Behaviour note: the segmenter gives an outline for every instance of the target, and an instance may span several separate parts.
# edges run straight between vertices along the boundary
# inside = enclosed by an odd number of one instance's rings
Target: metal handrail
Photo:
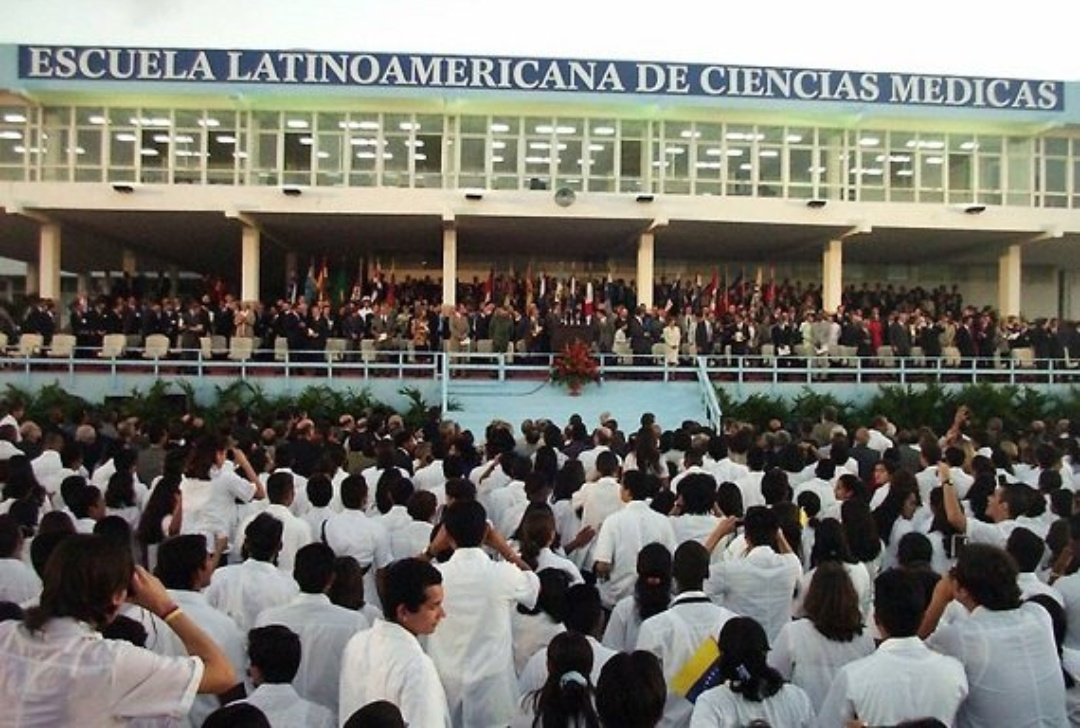
[[[454,373],[487,376],[499,381],[523,377],[547,377],[555,355],[550,353],[517,354],[464,352],[350,351],[327,356],[325,351],[289,351],[279,360],[273,351],[259,350],[244,361],[207,357],[201,349],[171,350],[167,358],[142,358],[143,349],[132,348],[119,357],[99,358],[97,350],[76,349],[65,357],[24,355],[12,350],[0,359],[0,378],[18,369],[28,380],[34,372],[62,370],[72,380],[77,373],[107,371],[113,379],[129,373],[199,377],[226,374],[240,378],[313,375],[327,378],[389,376],[400,378],[442,379],[444,391]],[[703,377],[713,383],[776,383],[829,381],[862,383],[887,381],[899,384],[932,382],[1057,383],[1080,381],[1080,361],[1073,359],[968,359],[958,363],[943,357],[908,360],[897,357],[890,363],[874,357],[849,357],[839,361],[821,357],[783,359],[758,355],[728,356],[700,356],[671,367],[652,355],[598,354],[601,381],[609,378],[690,379]]]
[[[715,385],[709,377],[707,367],[707,357],[700,356],[696,358],[697,364],[698,381],[701,386],[703,398],[709,422],[714,429],[720,429],[722,417],[722,411],[716,391]]]

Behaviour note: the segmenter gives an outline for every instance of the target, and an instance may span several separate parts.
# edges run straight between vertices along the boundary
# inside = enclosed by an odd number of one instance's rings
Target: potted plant
[[[591,356],[588,346],[582,340],[575,340],[570,343],[555,357],[551,372],[551,381],[558,383],[565,384],[572,396],[580,395],[582,387],[589,382],[599,381],[599,362]]]

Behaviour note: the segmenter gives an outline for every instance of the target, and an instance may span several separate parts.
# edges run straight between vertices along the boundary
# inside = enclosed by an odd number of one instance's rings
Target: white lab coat
[[[369,629],[357,633],[347,645],[341,662],[339,704],[339,726],[356,710],[374,701],[385,700],[397,705],[407,725],[428,728],[450,728],[451,723],[444,690],[433,662],[422,650],[416,637],[396,623],[379,620]],[[445,622],[436,631],[446,628]]]
[[[331,711],[321,705],[302,699],[290,684],[272,684],[264,683],[255,689],[244,701],[260,709],[269,721],[271,728],[293,728],[297,726],[308,728],[334,728],[335,719]]]
[[[337,715],[339,694],[338,677],[341,671],[341,663],[346,645],[355,634],[370,627],[370,622],[363,614],[332,604],[325,594],[299,593],[287,604],[263,610],[256,619],[255,626],[259,627],[274,624],[284,625],[299,636],[301,643],[301,664],[292,684],[300,696],[328,708]]]
[[[453,724],[457,728],[492,728],[509,725],[517,710],[513,665],[510,611],[518,602],[529,608],[534,607],[539,591],[539,581],[535,573],[522,571],[509,563],[492,561],[481,548],[458,548],[447,562],[438,566],[443,578],[445,619],[428,641],[427,649],[438,670],[444,686]]]
[[[249,559],[240,564],[223,567],[216,570],[205,593],[210,604],[233,619],[244,633],[253,626],[258,615],[265,609],[287,603],[299,592],[298,586],[291,576],[286,576],[271,563]]]

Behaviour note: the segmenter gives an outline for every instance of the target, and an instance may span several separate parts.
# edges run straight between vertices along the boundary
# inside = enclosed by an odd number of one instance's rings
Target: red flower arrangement
[[[551,372],[551,378],[553,382],[565,384],[573,395],[579,394],[585,383],[599,381],[599,362],[590,355],[588,346],[580,340],[575,340],[570,343],[555,357]]]

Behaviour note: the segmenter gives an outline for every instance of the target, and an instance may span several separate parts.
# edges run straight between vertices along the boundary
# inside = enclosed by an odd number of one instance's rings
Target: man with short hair
[[[452,503],[444,512],[443,527],[425,554],[439,553],[448,547],[454,550],[449,559],[438,567],[443,577],[446,596],[446,625],[428,639],[428,650],[438,670],[446,692],[454,728],[509,725],[517,711],[517,696],[514,683],[510,611],[517,603],[532,609],[539,594],[539,580],[489,523],[483,506],[473,501]],[[481,547],[485,543],[496,548],[507,562],[494,562]]]
[[[209,583],[214,567],[213,554],[207,551],[206,537],[201,534],[187,534],[166,539],[159,547],[155,575],[164,585],[173,601],[189,615],[222,649],[239,679],[247,672],[246,637],[232,618],[211,606],[202,592]],[[200,726],[207,716],[220,706],[218,696],[198,696],[194,703],[188,718],[192,726]]]
[[[266,716],[271,728],[291,728],[298,725],[307,728],[332,728],[336,725],[334,715],[326,708],[302,698],[292,686],[302,658],[302,645],[299,637],[284,625],[275,624],[253,629],[248,633],[249,674],[255,689],[243,702],[254,705]]]
[[[339,556],[351,556],[356,559],[364,572],[364,589],[368,602],[378,607],[380,603],[376,585],[381,573],[392,560],[389,535],[383,525],[376,519],[368,517],[364,512],[367,504],[369,489],[366,479],[361,475],[349,475],[341,484],[342,512],[331,516],[323,526],[322,540]]]
[[[205,593],[210,604],[234,619],[241,630],[249,629],[264,609],[286,603],[297,593],[298,589],[294,579],[277,569],[274,562],[281,547],[282,521],[266,513],[257,515],[245,530],[245,562],[216,569]]]
[[[694,706],[686,697],[675,692],[672,686],[675,679],[686,668],[703,644],[714,639],[728,620],[738,615],[713,603],[703,590],[703,584],[709,573],[710,554],[698,541],[686,541],[676,549],[673,560],[673,577],[677,593],[666,610],[646,619],[640,626],[636,649],[652,652],[661,660],[668,689],[662,726],[686,726]]]
[[[744,521],[744,534],[747,550],[744,557],[713,564],[704,590],[716,601],[736,613],[756,619],[763,626],[771,643],[791,617],[791,602],[795,587],[802,574],[801,562],[785,539],[776,512],[764,505],[747,509]],[[712,547],[735,528],[735,518],[726,518],[719,522],[707,545]]]
[[[891,568],[875,580],[874,619],[883,640],[875,653],[847,664],[839,670],[818,713],[818,725],[825,728],[844,725],[856,718],[868,725],[891,725],[922,718],[934,718],[946,725],[953,725],[957,710],[968,693],[968,682],[962,665],[954,658],[936,653],[923,644],[917,633],[926,605],[926,599],[920,584],[912,573]]]
[[[383,606],[384,620],[377,620],[370,629],[359,632],[348,642],[341,662],[339,704],[340,724],[361,707],[382,699],[397,706],[407,724],[429,728],[449,728],[451,724],[445,693],[433,661],[423,650],[417,637],[434,633],[438,624],[444,618],[442,576],[434,566],[419,559],[409,558],[392,563],[386,570]]]
[[[277,566],[284,574],[291,574],[294,566],[296,554],[302,547],[312,542],[313,538],[310,526],[305,520],[294,515],[290,509],[295,499],[294,477],[289,473],[284,471],[272,473],[266,483],[268,504],[262,512],[281,521],[283,527],[282,546],[277,558]],[[243,521],[238,529],[237,548],[242,550],[244,542],[244,535],[247,525],[251,523],[258,514],[253,514]]]
[[[673,552],[676,546],[674,532],[668,517],[652,510],[645,500],[653,490],[654,476],[638,470],[624,472],[620,494],[624,507],[607,517],[600,528],[593,554],[595,572],[600,580],[600,593],[606,609],[612,609],[619,600],[632,593],[637,576],[636,569],[637,555],[646,544],[659,542]]]
[[[343,653],[348,642],[356,633],[369,627],[371,622],[361,613],[332,604],[326,594],[334,582],[334,552],[324,544],[316,542],[303,547],[298,551],[293,574],[301,592],[286,604],[269,608],[260,613],[255,622],[256,626],[275,624],[284,625],[297,634],[301,641],[303,654],[294,685],[299,696],[329,708],[336,716],[338,705],[338,677]]]

